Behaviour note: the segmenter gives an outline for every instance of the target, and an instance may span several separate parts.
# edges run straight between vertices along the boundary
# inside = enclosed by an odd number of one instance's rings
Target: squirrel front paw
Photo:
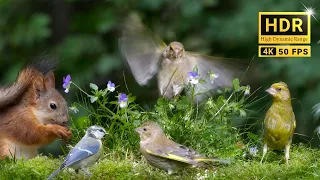
[[[58,137],[64,140],[65,141],[69,139],[70,137],[71,139],[72,134],[71,130],[67,127],[54,124],[50,124],[46,125],[48,126],[52,129],[54,134]]]

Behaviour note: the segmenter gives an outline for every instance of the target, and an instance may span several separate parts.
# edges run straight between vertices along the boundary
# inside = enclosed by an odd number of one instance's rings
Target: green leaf
[[[194,65],[193,72],[197,72],[198,74],[198,69],[197,64],[195,67]]]
[[[112,101],[110,102],[109,103],[109,104],[113,104],[117,105],[118,103],[118,101]]]
[[[134,120],[133,124],[136,128],[137,127],[142,123],[138,120]]]
[[[180,101],[178,101],[177,105],[177,109],[180,110],[182,110],[188,108],[190,103],[189,102],[189,98],[187,96],[183,96]]]
[[[247,114],[245,110],[241,109],[239,110],[240,114],[240,117],[246,117]]]
[[[135,101],[136,99],[136,97],[135,96],[132,96],[128,97],[128,102],[131,103]]]
[[[200,78],[199,83],[202,84],[206,84],[207,83],[204,79]]]
[[[105,89],[101,91],[102,96],[105,96],[107,94],[108,90],[109,89]]]
[[[232,82],[233,88],[236,92],[240,86],[240,83],[238,78],[234,79]]]
[[[167,101],[163,98],[159,98],[157,101],[157,105],[166,105],[167,103]]]
[[[96,84],[92,83],[90,83],[90,88],[96,91],[98,90],[98,86]]]
[[[77,128],[83,128],[84,129],[88,127],[89,125],[89,121],[87,117],[85,116],[83,116],[79,118],[78,117],[77,122],[78,126],[81,126]]]
[[[250,132],[248,132],[247,136],[251,139],[255,141],[256,141],[260,138],[258,136]]]
[[[225,97],[221,95],[222,96],[219,96],[217,100],[217,104],[222,105],[224,104],[225,98]]]

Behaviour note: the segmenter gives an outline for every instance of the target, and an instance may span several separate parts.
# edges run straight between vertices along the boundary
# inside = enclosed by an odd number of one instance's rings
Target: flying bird
[[[200,78],[204,80],[207,83],[199,83],[196,87],[196,94],[198,94],[198,100],[202,100],[210,93],[214,90],[220,87],[232,87],[232,81],[236,78],[241,78],[249,64],[247,61],[208,56],[193,52],[186,51],[183,44],[180,42],[175,41],[168,44],[164,43],[160,38],[156,36],[141,23],[140,19],[136,16],[132,15],[125,24],[122,36],[119,40],[119,46],[122,53],[127,62],[134,77],[137,83],[142,86],[145,85],[157,74],[158,88],[161,95],[170,99],[180,94],[191,79],[189,72],[196,71]]]

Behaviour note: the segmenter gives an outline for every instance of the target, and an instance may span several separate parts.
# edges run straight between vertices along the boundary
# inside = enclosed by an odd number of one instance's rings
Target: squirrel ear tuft
[[[34,82],[33,85],[33,90],[36,98],[40,97],[40,92],[46,91],[45,90],[44,80],[43,77],[37,77]]]
[[[45,84],[46,88],[55,88],[55,77],[53,72],[51,71],[49,72],[45,75]]]

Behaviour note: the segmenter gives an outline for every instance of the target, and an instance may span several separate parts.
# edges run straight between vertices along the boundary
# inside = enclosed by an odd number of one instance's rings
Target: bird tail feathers
[[[62,169],[60,167],[59,169],[52,173],[47,179],[48,180],[52,179],[52,178],[58,174]]]
[[[203,162],[206,163],[206,162],[210,163],[211,162],[217,162],[223,164],[225,164],[226,165],[231,163],[230,160],[219,159],[215,158],[198,157],[198,158],[193,159],[199,162]]]

